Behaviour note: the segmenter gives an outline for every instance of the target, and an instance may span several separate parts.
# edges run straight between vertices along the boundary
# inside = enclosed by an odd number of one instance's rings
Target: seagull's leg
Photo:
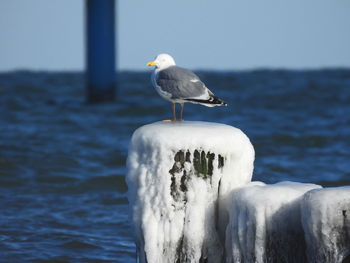
[[[183,111],[184,103],[179,104],[181,105],[180,115],[180,119],[178,119],[178,121],[182,121],[183,119],[182,120]]]
[[[175,107],[175,103],[172,103],[172,107],[173,115],[172,121],[176,121],[176,116]]]
[[[172,103],[173,118],[168,120],[163,120],[163,122],[172,122],[176,121],[175,105],[175,104],[176,103]]]

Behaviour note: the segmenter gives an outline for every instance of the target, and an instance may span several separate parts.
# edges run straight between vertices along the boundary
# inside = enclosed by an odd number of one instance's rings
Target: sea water
[[[126,170],[125,165],[129,141],[134,130],[142,125],[171,117],[171,104],[158,96],[150,82],[150,72],[122,72],[118,74],[118,89],[116,102],[104,104],[89,104],[85,103],[84,77],[82,73],[18,72],[0,73],[0,262],[135,262],[136,253],[128,215],[125,178]],[[350,185],[350,70],[284,71],[257,70],[238,72],[198,72],[199,76],[214,93],[228,103],[228,107],[207,108],[203,106],[186,104],[184,108],[184,119],[191,121],[210,121],[223,123],[240,128],[250,139],[256,151],[253,179],[270,183],[286,180],[319,184],[325,186]]]

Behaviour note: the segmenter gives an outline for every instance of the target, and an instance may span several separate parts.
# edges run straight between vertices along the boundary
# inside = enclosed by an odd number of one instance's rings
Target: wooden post
[[[116,76],[115,67],[115,0],[86,0],[86,80],[87,102],[94,102],[113,101],[115,98],[115,80]]]
[[[181,121],[183,122],[158,122],[141,127],[134,132],[130,144],[127,165],[128,169],[127,180],[129,190],[128,195],[138,255],[141,263],[161,262],[186,263],[191,262],[210,263],[223,262],[224,258],[225,231],[229,214],[226,210],[226,204],[232,190],[250,181],[253,171],[254,149],[246,135],[238,129],[227,125],[214,123]]]

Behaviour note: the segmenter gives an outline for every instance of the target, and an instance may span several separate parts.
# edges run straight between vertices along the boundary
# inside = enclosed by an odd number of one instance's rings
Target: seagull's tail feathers
[[[221,106],[227,106],[227,102],[226,104],[224,101],[217,97],[213,95],[210,95],[210,98],[208,100],[198,99],[186,99],[184,100],[193,103],[201,104],[208,107]]]

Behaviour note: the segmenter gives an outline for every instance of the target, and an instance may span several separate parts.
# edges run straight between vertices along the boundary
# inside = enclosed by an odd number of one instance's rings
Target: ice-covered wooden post
[[[300,207],[302,202],[303,195],[310,190],[322,188],[318,185],[293,182],[281,182],[274,184],[267,185],[261,182],[252,182],[233,191],[230,206],[230,218],[226,233],[226,263],[245,262],[252,262],[256,263],[273,262],[302,263],[307,261],[305,252],[306,246],[304,232],[302,226]]]
[[[307,252],[308,262],[315,263],[313,262],[333,263],[350,262],[350,186],[343,186],[345,187],[340,187],[320,189],[313,190],[305,194],[301,208],[302,222],[307,243]]]
[[[132,220],[140,262],[156,263],[175,262],[219,262],[223,261],[224,234],[228,218],[225,204],[232,189],[240,186],[250,181],[253,172],[254,150],[247,136],[240,130],[227,125],[201,122],[183,122],[169,123],[159,122],[141,127],[134,132],[130,145],[127,164],[128,168],[127,182],[129,189],[128,197],[130,203]]]

